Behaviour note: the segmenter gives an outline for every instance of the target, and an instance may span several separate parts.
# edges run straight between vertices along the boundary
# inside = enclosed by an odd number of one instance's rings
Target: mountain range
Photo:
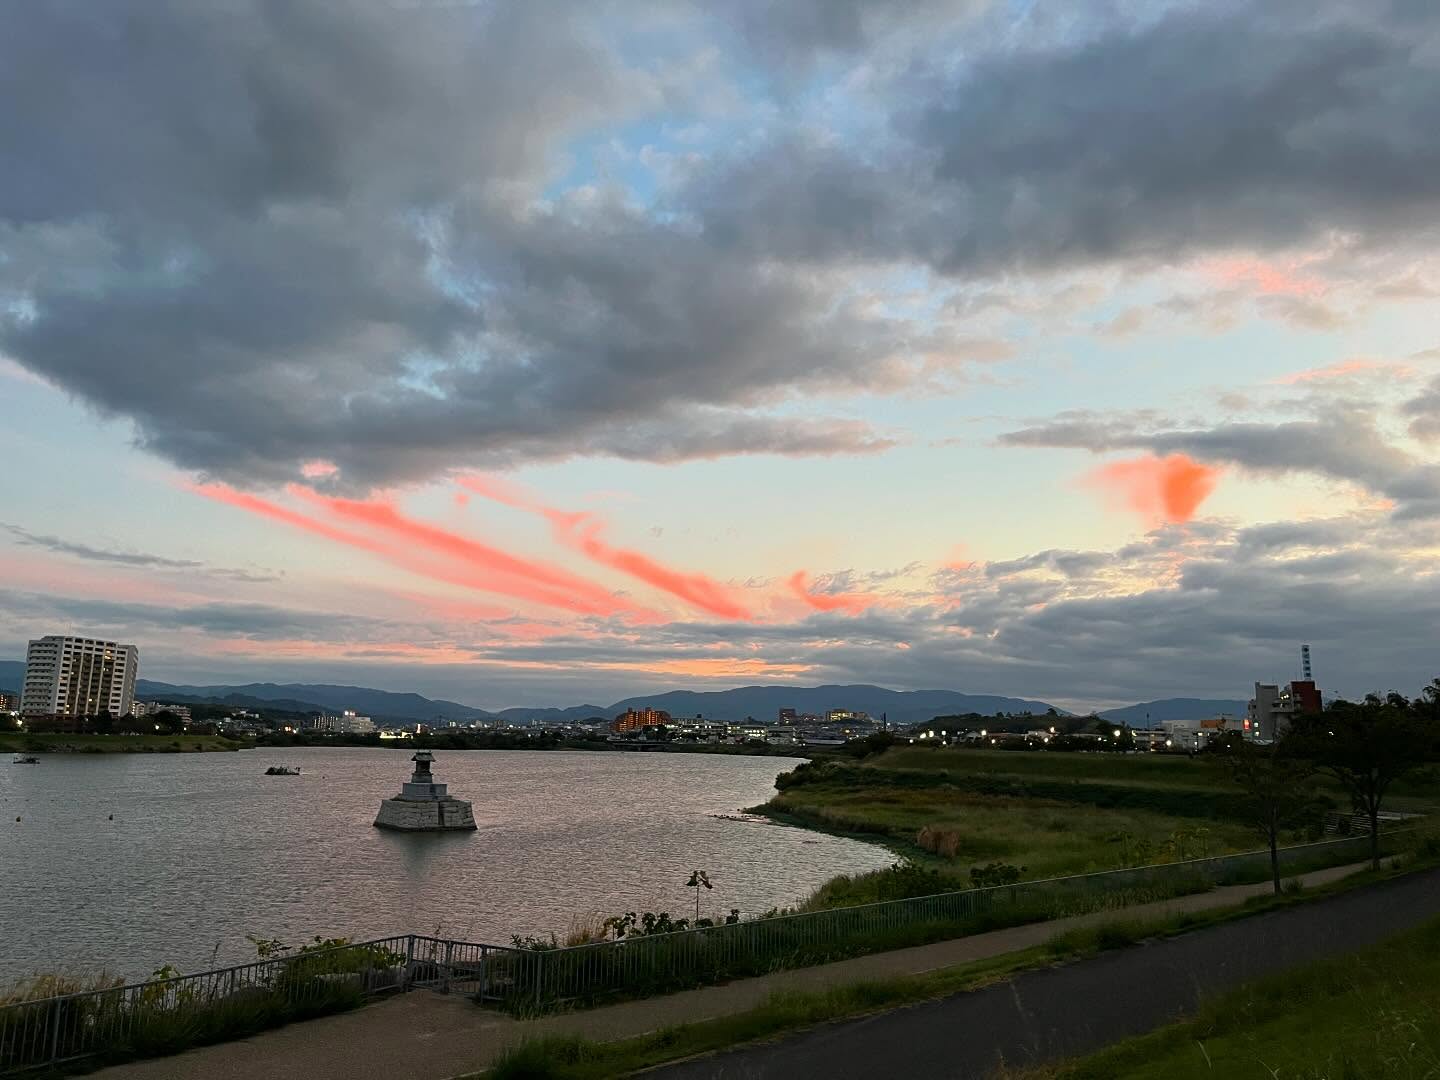
[[[489,711],[447,700],[348,685],[255,683],[230,685],[179,685],[142,679],[137,682],[137,698],[193,704],[219,704],[242,708],[270,708],[301,712],[352,710],[385,722],[431,722],[438,718],[510,722],[514,724],[550,724],[613,716],[629,708],[655,707],[678,717],[701,715],[714,720],[775,719],[781,707],[795,708],[799,713],[823,714],[829,708],[848,708],[888,717],[891,723],[903,725],[924,721],[937,715],[1045,712],[1052,706],[1042,701],[992,695],[972,695],[950,690],[897,691],[871,685],[829,685],[813,687],[758,685],[719,691],[672,690],[626,698],[606,706],[590,704],[545,708],[512,708]],[[1169,720],[1206,718],[1221,712],[1243,714],[1244,700],[1171,698],[1102,711],[1102,718],[1137,726]],[[0,660],[0,689],[17,689],[23,680],[24,662]]]

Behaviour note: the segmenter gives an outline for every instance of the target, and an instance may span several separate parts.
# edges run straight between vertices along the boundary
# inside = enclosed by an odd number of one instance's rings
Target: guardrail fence
[[[1113,909],[1203,891],[1220,884],[1269,879],[1269,851],[1262,851],[961,891],[847,908],[816,911],[537,952],[538,963],[516,965],[510,977],[518,981],[508,989],[510,1003],[539,1010],[562,1004],[585,1004],[616,993],[642,996],[966,935],[1005,926]],[[1369,856],[1369,836],[1283,848],[1280,853],[1281,874],[1290,875]]]
[[[565,948],[534,950],[407,935],[305,951],[279,958],[183,976],[0,1004],[0,1075],[93,1057],[145,1057],[241,1036],[276,1025],[347,1008],[373,997],[418,988],[466,994],[480,1002],[519,1012],[541,1011],[562,1004],[584,1004],[618,993],[640,996],[983,931],[1001,926],[1122,907],[1270,875],[1268,850],[949,893],[847,908],[795,914]],[[1280,849],[1282,873],[1291,874],[1368,857],[1370,839],[1367,835]]]

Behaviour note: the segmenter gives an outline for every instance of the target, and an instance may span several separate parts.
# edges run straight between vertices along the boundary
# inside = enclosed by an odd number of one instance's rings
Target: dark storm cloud
[[[720,13],[671,10],[746,48],[746,70],[905,45],[915,58],[845,87],[872,122],[856,137],[783,118],[812,85],[779,77],[756,108],[758,142],[740,140],[641,208],[602,187],[569,192],[553,187],[575,138],[644,116],[689,116],[713,88],[687,63],[638,65],[614,38],[648,10],[547,3],[478,5],[121,2],[0,6],[0,301],[0,350],[108,415],[132,419],[138,443],[176,463],[244,484],[290,480],[305,459],[331,459],[351,487],[398,482],[458,467],[592,454],[665,461],[737,453],[849,453],[884,449],[894,438],[857,421],[791,420],[789,406],[813,393],[891,391],[911,380],[918,330],[856,300],[858,266],[925,263],[960,280],[1010,267],[1182,254],[1230,244],[1290,246],[1339,229],[1365,239],[1423,233],[1440,202],[1440,152],[1429,128],[1440,103],[1436,10],[1422,6],[1202,5],[1136,25],[1104,9],[1077,34],[981,35],[941,66],[928,62],[926,37],[963,36],[970,4],[747,3]],[[1293,318],[1329,317],[1291,305]]]

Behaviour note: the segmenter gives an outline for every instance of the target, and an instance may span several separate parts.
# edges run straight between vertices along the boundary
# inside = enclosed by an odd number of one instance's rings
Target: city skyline
[[[1407,4],[1121,5],[1080,14],[978,0],[909,5],[621,3],[601,8],[361,3],[343,16],[315,5],[135,6],[70,18],[58,5],[0,12],[0,71],[26,72],[0,131],[16,166],[0,176],[0,536],[0,658],[23,659],[29,638],[70,632],[137,644],[148,678],[177,683],[335,682],[422,693],[489,707],[611,701],[658,689],[853,682],[1023,696],[1086,709],[1167,697],[1244,697],[1254,682],[1290,681],[1306,641],[1325,692],[1414,691],[1433,677],[1440,616],[1440,266],[1433,254],[1440,186],[1430,120],[1440,109],[1440,14]]]

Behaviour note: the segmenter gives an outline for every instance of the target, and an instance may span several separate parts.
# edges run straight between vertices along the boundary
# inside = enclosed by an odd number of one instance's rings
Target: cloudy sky
[[[141,645],[142,675],[175,681],[348,681],[493,705],[601,702],[657,688],[846,681],[1022,694],[1073,707],[1178,695],[1245,697],[1251,681],[1294,678],[1304,641],[1328,691],[1414,690],[1440,670],[1440,8],[1426,0],[1040,4],[1024,0],[598,0],[561,2],[162,0],[0,5],[0,633],[0,657],[47,631],[104,634]]]

